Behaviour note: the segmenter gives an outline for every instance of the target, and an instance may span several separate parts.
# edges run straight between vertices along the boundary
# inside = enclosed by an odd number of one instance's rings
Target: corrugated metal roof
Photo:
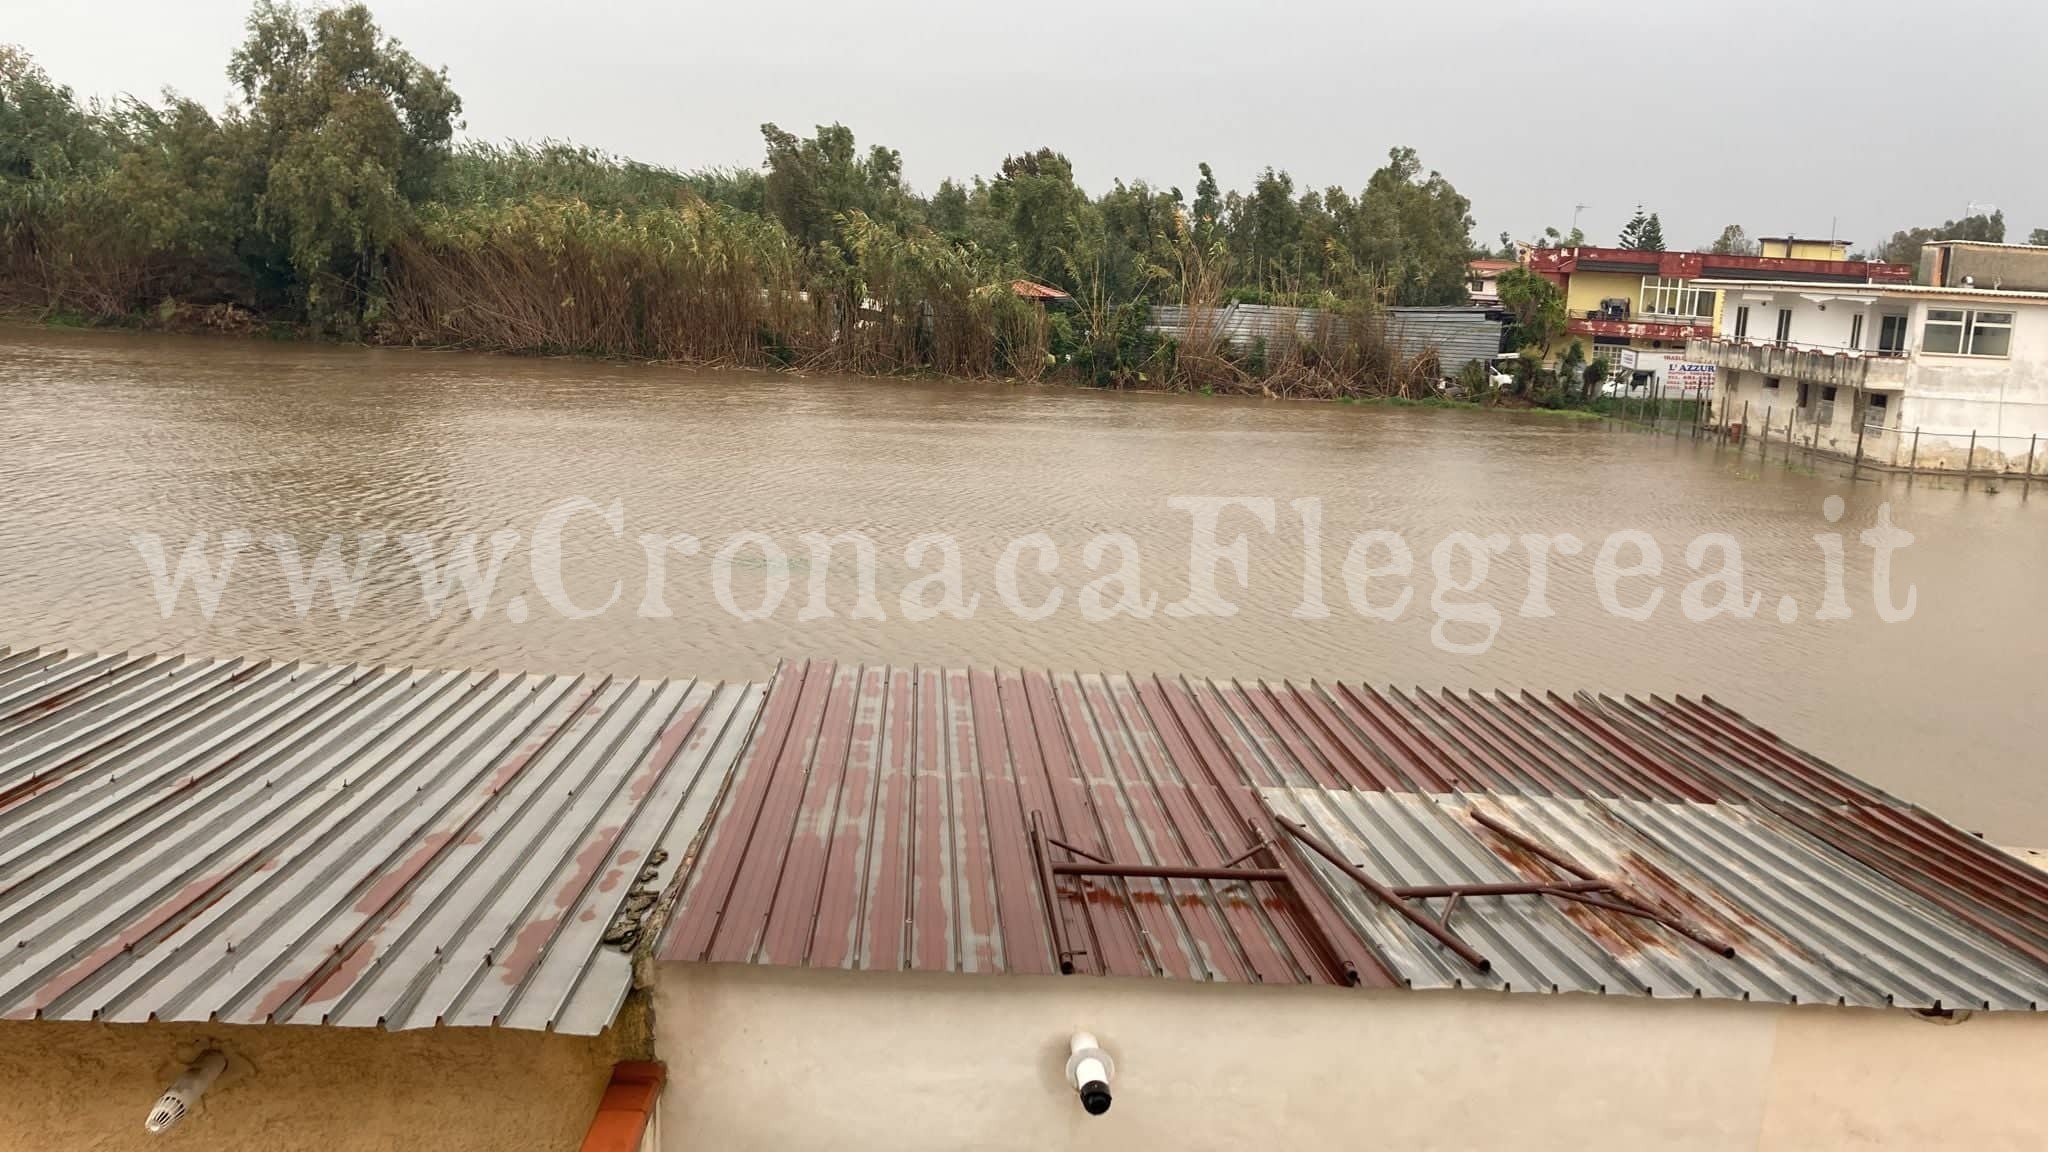
[[[672,959],[868,969],[1055,973],[1062,965],[1045,899],[1048,877],[1076,971],[1205,980],[1342,983],[2035,1009],[2048,988],[2048,875],[1779,741],[1709,700],[1381,692],[1361,686],[802,663],[783,667],[769,686],[0,651],[0,1016],[44,1019],[269,1021],[391,1027],[484,1024],[593,1034],[610,1022],[628,991],[639,920],[662,891],[676,898],[662,955]],[[1488,964],[1462,960],[1285,831],[1297,820],[1374,885],[1567,884],[1575,867],[1652,918],[1552,895],[1479,896],[1427,906]],[[1235,879],[1053,875],[1027,833],[1035,814],[1057,844],[1054,868],[1258,869]]]
[[[762,686],[30,651],[0,652],[0,1015],[9,1018],[321,1023],[363,1026],[491,1025],[594,1035],[610,1023],[631,985],[630,940],[704,819],[761,706]]]
[[[1223,306],[1190,309],[1179,305],[1157,305],[1152,308],[1150,328],[1184,342],[1196,338],[1190,333],[1198,329],[1202,339],[1224,342],[1243,352],[1263,341],[1273,355],[1298,343],[1313,343],[1324,338],[1340,342],[1347,338],[1349,320],[1341,315],[1310,308],[1234,303]]]
[[[1484,307],[1454,306],[1438,308],[1395,308],[1387,310],[1382,321],[1388,338],[1402,356],[1412,357],[1426,351],[1435,351],[1443,374],[1454,376],[1466,364],[1473,361],[1487,362],[1501,354],[1505,326]]]
[[[1780,742],[1709,700],[1383,692],[1356,685],[1238,683],[1166,678],[812,664],[784,667],[681,891],[662,954],[668,960],[970,972],[1055,972],[1059,967],[1028,827],[1037,812],[1053,838],[1121,865],[1223,868],[1270,839],[1264,860],[1310,882],[1091,877],[1052,881],[1079,972],[1233,981],[1349,982],[1422,987],[1464,986],[1833,1003],[2035,1009],[2048,991],[2048,877]],[[1558,868],[1479,822],[1481,810],[1520,837],[1733,946],[1724,957],[1660,922],[1546,896],[1470,897],[1449,923],[1491,962],[1485,971],[1458,959],[1283,832],[1275,815],[1303,822],[1383,885],[1567,881]]]

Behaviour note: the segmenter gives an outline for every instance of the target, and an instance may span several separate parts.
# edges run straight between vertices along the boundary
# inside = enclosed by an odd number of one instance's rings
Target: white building
[[[2010,472],[2048,472],[2048,291],[1989,285],[1972,276],[1951,274],[1948,247],[1928,263],[1933,278],[1969,284],[1849,285],[1788,281],[1701,281],[1725,294],[1715,337],[1690,341],[1688,358],[1717,368],[1715,419],[1722,425],[1742,424],[1749,435],[1768,434],[1848,457],[1860,453],[1866,461],[1903,467]],[[2005,245],[1998,254],[2005,262],[2048,267],[2048,249]]]

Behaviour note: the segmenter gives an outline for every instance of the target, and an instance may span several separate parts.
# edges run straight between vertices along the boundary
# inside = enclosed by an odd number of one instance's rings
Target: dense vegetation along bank
[[[677,172],[562,144],[457,143],[462,103],[446,73],[421,63],[380,31],[363,5],[310,11],[259,0],[226,70],[240,96],[218,112],[178,95],[83,105],[21,49],[0,46],[0,310],[55,321],[270,331],[391,343],[878,373],[914,371],[1061,379],[1102,386],[1334,397],[1422,396],[1448,367],[1396,355],[1373,320],[1388,305],[1460,303],[1473,244],[1468,200],[1403,147],[1354,194],[1341,187],[1298,190],[1287,172],[1266,168],[1248,192],[1224,191],[1205,163],[1190,195],[1135,179],[1089,197],[1063,154],[1043,147],[1006,157],[995,172],[920,195],[903,181],[900,155],[832,124],[805,139],[767,124],[761,169]],[[1500,278],[1521,359],[1510,389],[1542,405],[1587,405],[1607,372],[1601,363],[1549,362],[1564,320],[1562,299],[1543,279],[1514,268]],[[1236,348],[1198,329],[1173,342],[1147,329],[1149,306],[1232,301],[1313,306],[1330,319],[1318,333],[1283,347]],[[1894,234],[1883,255],[1908,262],[1929,236],[2004,237],[1996,214]],[[1639,211],[1620,242],[1662,248],[1660,218]],[[1071,300],[1051,309],[1010,290],[1020,277],[1061,289]],[[1492,395],[1489,376],[1471,369],[1467,395]],[[1747,235],[1731,224],[1715,248],[1738,251]],[[1541,243],[1578,243],[1553,229]]]
[[[919,195],[902,181],[900,156],[833,124],[804,139],[768,124],[763,168],[680,173],[561,144],[456,144],[462,104],[445,72],[425,66],[380,31],[362,5],[309,12],[261,0],[227,71],[241,97],[221,113],[179,96],[84,106],[18,49],[0,48],[0,307],[45,318],[244,329],[276,324],[298,333],[394,343],[871,372],[929,371],[1036,379],[1058,372],[1091,384],[1324,396],[1418,394],[1434,381],[1435,365],[1400,362],[1369,323],[1330,324],[1331,334],[1283,349],[1234,350],[1197,332],[1179,346],[1145,328],[1151,304],[1244,301],[1313,305],[1343,319],[1367,319],[1384,306],[1462,301],[1471,222],[1465,197],[1402,148],[1353,196],[1341,188],[1297,192],[1287,173],[1267,170],[1249,192],[1224,192],[1204,164],[1192,197],[1134,180],[1092,198],[1078,187],[1066,157],[1046,147],[1005,158],[997,172]],[[1049,310],[1009,289],[1021,277],[1061,288],[1072,302]]]

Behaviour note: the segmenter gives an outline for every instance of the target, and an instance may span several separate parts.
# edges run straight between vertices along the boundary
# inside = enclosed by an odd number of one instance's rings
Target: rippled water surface
[[[321,659],[759,678],[781,658],[984,663],[1630,693],[1709,693],[1839,764],[2006,842],[2048,843],[2041,698],[2048,685],[2048,495],[1767,465],[1710,444],[1549,417],[1095,393],[1065,389],[693,372],[675,368],[0,328],[0,641]],[[1450,532],[1577,534],[1589,548],[1552,559],[1548,619],[1521,616],[1531,568],[1519,543],[1493,560],[1482,589],[1444,602],[1494,604],[1504,620],[1485,654],[1455,655],[1433,643],[1431,548]],[[1174,496],[1264,496],[1276,501],[1272,532],[1243,510],[1223,515],[1223,537],[1247,536],[1249,587],[1218,575],[1236,616],[1174,618],[1162,607],[1187,595],[1190,515],[1167,504]],[[1710,531],[1734,536],[1763,609],[1754,619],[1691,623],[1680,609],[1687,543]],[[135,535],[154,533],[175,562],[192,535],[249,532],[210,619],[188,590],[166,616]],[[1349,605],[1341,566],[1352,539],[1369,528],[1398,532],[1414,551],[1413,599],[1394,622],[1363,617]],[[404,534],[431,542],[437,562],[471,533],[481,562],[500,531],[520,533],[479,616],[457,595],[430,616]],[[1084,620],[1078,594],[1118,560],[1084,568],[1083,547],[1099,533],[1126,533],[1136,546],[1143,592],[1163,606],[1149,619]],[[275,535],[309,566],[324,539],[384,532],[345,618],[322,586],[301,615]],[[928,532],[957,538],[972,617],[907,620],[898,593],[939,561],[906,568],[904,547]],[[1665,574],[1622,584],[1625,604],[1665,591],[1647,622],[1603,611],[1592,579],[1597,542],[1624,528],[1648,532],[1662,546]],[[1917,541],[1897,555],[1895,583],[1917,587],[1917,612],[1905,623],[1881,623],[1872,606],[1870,552],[1857,539],[1884,504]],[[580,512],[564,528],[561,569],[573,619],[547,604],[526,542],[549,510],[574,497],[620,508],[621,533]],[[1049,577],[1023,552],[1017,597],[1035,606],[1057,585],[1063,601],[1045,620],[1025,621],[999,603],[995,571],[1010,540],[1043,532],[1060,551]],[[850,618],[857,592],[849,546],[818,574],[802,534],[863,533],[877,544],[879,621]],[[750,608],[782,582],[787,596],[768,618],[743,623],[716,603],[710,558],[738,532],[762,533],[786,559],[748,543],[735,552],[730,598]],[[1848,620],[1815,621],[1823,580],[1817,532],[1846,538]],[[648,615],[647,533],[698,537],[700,553],[669,555],[660,616]],[[1321,563],[1310,563],[1297,500],[1320,500]],[[1321,571],[1328,617],[1299,614],[1309,572]],[[798,619],[815,575],[833,616]],[[1828,495],[1848,502],[1840,525],[1822,519]],[[1382,577],[1368,591],[1382,605],[1402,584]],[[1445,638],[1468,643],[1482,631],[1453,623]]]

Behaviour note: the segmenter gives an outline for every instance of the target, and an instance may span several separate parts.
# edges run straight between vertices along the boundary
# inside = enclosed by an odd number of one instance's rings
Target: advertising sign
[[[1710,391],[1715,381],[1715,366],[1673,359],[1665,363],[1664,387],[1668,391]]]

